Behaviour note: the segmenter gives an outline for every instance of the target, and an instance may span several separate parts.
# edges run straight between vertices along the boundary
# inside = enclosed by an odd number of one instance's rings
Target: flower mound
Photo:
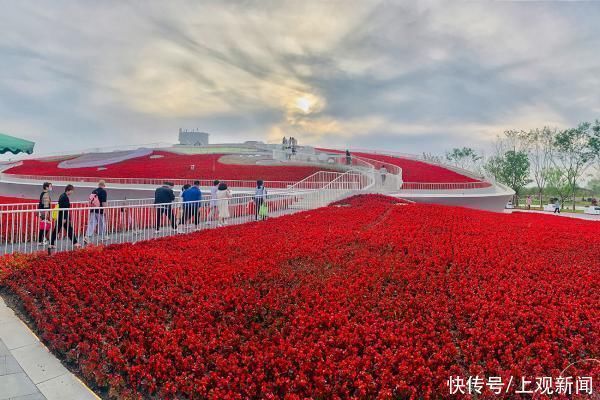
[[[171,178],[192,179],[201,178],[239,180],[254,180],[259,179],[275,181],[298,181],[324,168],[297,166],[272,166],[225,164],[219,161],[223,154],[184,155],[161,151],[154,151],[153,156],[160,155],[160,158],[144,157],[136,158],[106,166],[106,169],[99,170],[95,167],[91,168],[72,168],[68,169],[58,168],[59,160],[50,161],[42,160],[25,160],[22,165],[11,168],[4,173],[17,174],[53,176],[104,177],[123,178]],[[191,165],[196,166],[192,171]]]
[[[361,198],[334,206],[272,220],[131,245],[110,246],[68,254],[29,257],[29,266],[23,268],[23,261],[8,263],[3,285],[20,299],[49,348],[77,367],[83,378],[118,398],[404,398],[450,398],[446,381],[450,375],[518,377],[557,376],[566,368],[565,376],[598,376],[597,364],[577,361],[600,357],[600,243],[597,223],[548,216],[496,214],[450,207],[398,203],[383,197]],[[482,398],[495,398],[489,392]]]

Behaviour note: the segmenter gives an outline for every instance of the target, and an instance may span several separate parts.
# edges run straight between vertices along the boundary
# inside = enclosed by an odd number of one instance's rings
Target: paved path
[[[60,363],[39,340],[35,335],[15,314],[0,296],[0,400],[95,400],[99,398]]]
[[[530,210],[514,209],[510,211],[512,212],[533,213],[559,217],[566,217],[570,218],[586,220],[591,221],[596,221],[600,222],[600,215],[595,215],[578,213],[562,212],[559,214],[555,214],[548,211],[534,210]]]

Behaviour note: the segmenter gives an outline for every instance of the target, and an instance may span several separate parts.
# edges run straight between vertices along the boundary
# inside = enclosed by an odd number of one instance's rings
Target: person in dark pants
[[[74,186],[70,184],[65,187],[64,193],[59,197],[58,204],[59,208],[56,225],[52,232],[49,249],[52,249],[56,248],[55,244],[58,234],[64,229],[67,233],[70,240],[75,247],[79,247],[80,246],[74,234],[70,212],[70,197],[74,191]]]
[[[180,222],[180,224],[184,224],[193,218],[195,226],[198,226],[199,222],[199,215],[200,201],[202,200],[202,196],[200,188],[200,181],[194,181],[194,185],[189,188],[182,193],[183,206],[183,210]]]
[[[349,165],[353,164],[352,163],[352,159],[350,151],[347,149],[345,153],[346,160],[346,164]]]
[[[107,240],[106,233],[106,222],[104,213],[104,209],[107,205],[108,199],[108,195],[106,189],[106,183],[104,180],[100,180],[96,189],[91,194],[89,198],[89,207],[93,208],[90,212],[88,224],[84,238],[84,243],[91,243],[91,238],[94,234],[97,228],[99,237],[103,240]]]
[[[174,184],[169,182],[165,182],[162,186],[156,189],[155,194],[155,199],[154,204],[158,206],[156,206],[156,232],[160,232],[160,230],[162,223],[162,219],[163,215],[167,216],[170,222],[173,229],[177,229],[177,224],[173,212],[172,208],[172,204],[175,199],[173,188]]]
[[[263,205],[266,199],[267,193],[263,180],[258,180],[257,183],[257,187],[255,191],[254,201],[255,203],[255,220],[258,220],[261,206]],[[266,218],[263,215],[262,219]]]
[[[554,201],[554,212],[552,213],[556,213],[560,214],[562,212],[560,211],[561,205],[559,199],[556,199],[555,203]]]
[[[39,197],[38,210],[49,210],[47,211],[40,211],[39,216],[40,221],[39,225],[38,240],[38,245],[46,245],[47,236],[46,234],[49,230],[51,222],[50,223],[51,198],[50,194],[52,190],[52,184],[49,182],[45,182],[43,185],[43,190]]]

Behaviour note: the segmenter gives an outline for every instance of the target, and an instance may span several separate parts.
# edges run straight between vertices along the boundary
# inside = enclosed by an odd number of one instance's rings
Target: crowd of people
[[[217,226],[224,226],[231,217],[230,203],[233,198],[232,192],[226,183],[218,180],[213,181],[208,199],[204,199],[199,179],[192,183],[183,185],[179,197],[176,197],[173,183],[167,181],[154,191],[155,232],[159,233],[165,220],[169,223],[171,229],[177,230],[179,226],[193,224],[197,229],[203,219],[207,225],[217,221]],[[49,243],[49,249],[56,248],[56,240],[64,231],[74,247],[81,247],[78,239],[74,232],[71,199],[76,189],[72,184],[68,184],[60,195],[57,202],[53,208],[52,196],[53,186],[51,182],[45,182],[40,193],[38,207],[39,218],[38,245],[45,245]],[[105,211],[108,204],[108,193],[105,180],[100,180],[97,187],[90,194],[88,198],[89,217],[83,240],[85,244],[91,243],[93,236],[97,235],[103,241],[108,240]],[[268,215],[267,198],[268,193],[263,180],[258,180],[256,186],[253,197],[255,220],[266,219]],[[129,225],[136,225],[131,220]],[[202,209],[208,206],[208,210]]]

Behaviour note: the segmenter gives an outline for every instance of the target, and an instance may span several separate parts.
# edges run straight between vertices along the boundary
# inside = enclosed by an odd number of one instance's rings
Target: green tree
[[[529,174],[530,163],[528,158],[528,154],[524,151],[520,151],[508,150],[503,154],[495,156],[489,159],[485,166],[486,171],[493,175],[498,181],[508,186],[515,191],[515,203],[518,207],[518,197],[522,192],[525,186],[530,183]]]
[[[575,128],[567,129],[557,133],[554,143],[556,151],[553,160],[556,167],[565,175],[564,178],[568,183],[569,191],[569,196],[573,196],[573,210],[575,210],[575,193],[579,179],[598,157],[600,153],[600,144],[597,142],[594,130],[596,125],[592,128],[592,124],[586,122],[580,124]]]
[[[479,167],[479,163],[482,159],[481,155],[480,155],[473,149],[469,147],[464,147],[460,148],[453,148],[450,152],[446,152],[445,156],[447,161],[452,164],[460,168],[478,172]]]
[[[562,205],[569,195],[571,188],[566,176],[560,169],[556,168],[552,168],[548,171],[547,178],[547,188],[546,192],[551,195],[559,198]]]
[[[557,129],[552,129],[548,127],[540,129],[533,129],[525,133],[527,150],[531,167],[531,175],[537,187],[537,194],[539,198],[540,206],[542,206],[544,191],[548,183],[548,175],[553,166],[553,162],[554,144],[557,133]]]

